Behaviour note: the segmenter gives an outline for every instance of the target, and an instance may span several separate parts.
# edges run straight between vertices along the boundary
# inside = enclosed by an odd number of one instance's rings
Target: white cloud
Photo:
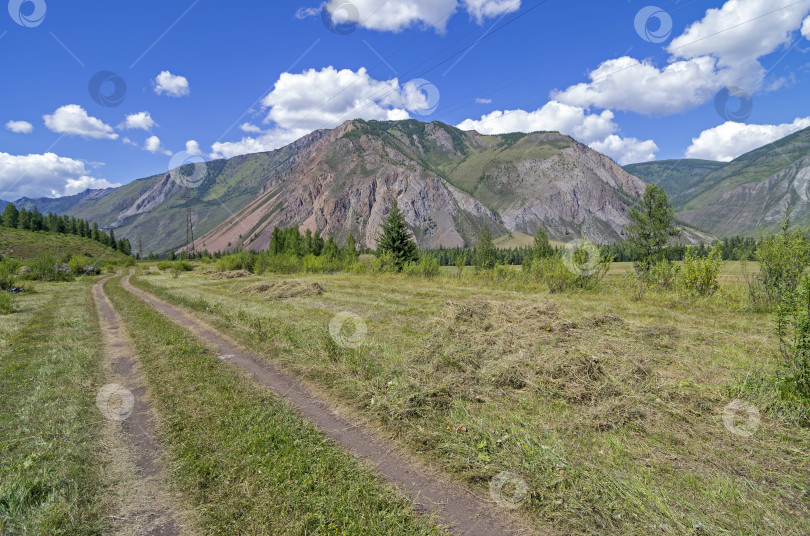
[[[153,153],[161,153],[170,156],[174,153],[166,149],[161,146],[161,141],[158,137],[153,135],[145,140],[144,150]]]
[[[89,116],[85,110],[79,105],[71,104],[60,107],[53,114],[42,116],[47,127],[54,132],[74,136],[80,136],[87,139],[117,139],[119,135],[114,133],[112,127],[104,123],[99,119]]]
[[[164,94],[174,97],[181,97],[189,94],[190,92],[189,82],[184,76],[174,75],[168,71],[163,71],[155,78],[155,93],[159,95]]]
[[[614,114],[607,109],[599,114],[589,114],[583,108],[552,101],[537,110],[530,112],[524,110],[498,111],[482,116],[480,120],[468,119],[456,126],[464,130],[475,130],[483,134],[501,134],[513,132],[555,131],[571,136],[623,164],[653,159],[658,148],[652,140],[640,141],[634,138],[622,138],[615,134],[620,129],[614,121]]]
[[[590,74],[591,82],[578,84],[560,92],[552,92],[552,98],[565,103],[587,108],[592,106],[630,111],[648,115],[664,115],[682,112],[700,105],[712,98],[724,85],[715,72],[716,59],[704,57],[686,61],[679,61],[660,69],[649,63],[626,56],[606,61]]]
[[[26,121],[9,121],[5,124],[5,128],[10,131],[16,133],[27,134],[33,132],[34,129],[32,124]]]
[[[768,125],[746,124],[729,121],[716,127],[701,132],[699,136],[692,139],[692,143],[686,152],[686,158],[696,158],[728,162],[741,155],[787,136],[810,126],[810,117],[798,118],[791,123],[776,125]]]
[[[511,0],[463,0],[464,6],[473,18],[477,20],[479,24],[486,18],[493,18],[520,10],[521,1]]]
[[[448,20],[457,12],[459,5],[458,0],[354,0],[350,3],[353,7],[346,9],[346,0],[328,0],[325,4],[325,8],[332,16],[334,21],[347,22],[354,22],[363,27],[374,30],[398,32],[410,27],[432,28],[441,33],[445,31]],[[491,18],[520,10],[521,0],[462,0],[460,5],[480,24],[487,18]],[[320,10],[300,8],[296,14],[297,19],[320,15]]]
[[[804,38],[810,40],[810,17],[807,17],[804,21],[801,29],[801,33]]]
[[[195,140],[188,140],[186,143],[186,152],[190,155],[201,155],[202,151],[200,150],[199,143]]]
[[[370,77],[364,67],[355,72],[347,69],[339,71],[330,66],[318,71],[311,69],[299,74],[282,73],[271,92],[262,100],[262,106],[267,112],[264,122],[272,126],[265,132],[247,123],[241,126],[242,130],[251,133],[258,131],[262,134],[256,137],[244,137],[241,141],[217,143],[212,146],[212,158],[231,157],[241,154],[274,150],[287,144],[317,129],[332,128],[350,119],[400,120],[409,118],[408,107],[421,110],[426,104],[427,95],[415,92],[413,83],[400,84],[397,78],[381,82]]]
[[[138,147],[137,146],[137,144],[128,137],[124,137],[123,139],[122,137],[122,142],[127,145],[134,146]]]
[[[152,127],[158,126],[151,116],[149,112],[144,111],[138,113],[127,115],[124,122],[118,127],[121,129],[139,129],[147,131],[151,131]]]
[[[242,124],[239,128],[244,132],[249,133],[262,133],[262,129],[258,126],[247,122]]]
[[[810,8],[810,4],[793,0],[775,0],[769,3],[758,0],[729,0],[720,8],[707,10],[703,18],[689,26],[683,34],[673,39],[666,49],[671,54],[668,65],[660,69],[648,61],[641,61],[628,57],[607,60],[589,74],[591,80],[551,94],[558,101],[587,108],[592,106],[656,116],[680,113],[697,107],[711,100],[719,89],[728,86],[740,87],[752,94],[764,88],[766,72],[758,60],[791,42]],[[779,87],[779,83],[767,85],[769,89]]]
[[[25,196],[30,197],[73,195],[87,188],[104,188],[118,186],[110,183],[106,180],[89,176],[84,162],[60,156],[53,153],[21,155],[13,155],[0,152],[0,198],[13,199]]]
[[[475,103],[482,104],[488,104],[492,103],[492,99],[486,98],[475,98],[474,101]]]
[[[771,0],[767,2],[760,0],[729,0],[721,7],[707,10],[703,19],[690,25],[681,35],[672,40],[667,49],[676,58],[694,58],[707,55],[711,55],[718,58],[721,66],[735,66],[755,60],[792,42],[794,32],[801,26],[802,20],[810,10],[810,4],[793,0]]]

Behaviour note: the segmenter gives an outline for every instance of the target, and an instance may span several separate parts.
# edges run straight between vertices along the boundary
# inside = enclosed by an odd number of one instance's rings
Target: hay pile
[[[234,279],[248,277],[252,275],[250,272],[243,270],[236,270],[234,271],[214,272],[209,274],[207,279],[216,280],[221,280]]]
[[[260,297],[264,299],[271,300],[287,299],[287,298],[322,295],[325,291],[324,287],[318,282],[307,282],[296,280],[279,280],[277,281],[272,281],[256,283],[245,288],[243,291],[249,295]]]

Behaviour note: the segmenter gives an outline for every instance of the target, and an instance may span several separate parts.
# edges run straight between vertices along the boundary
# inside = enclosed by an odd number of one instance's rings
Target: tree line
[[[126,239],[116,240],[113,229],[108,233],[98,227],[97,223],[92,223],[82,219],[50,213],[44,215],[34,206],[30,211],[23,207],[18,210],[12,203],[8,203],[5,208],[0,219],[0,225],[7,228],[34,231],[41,231],[53,233],[73,235],[93,240],[127,255],[131,255],[131,243]]]

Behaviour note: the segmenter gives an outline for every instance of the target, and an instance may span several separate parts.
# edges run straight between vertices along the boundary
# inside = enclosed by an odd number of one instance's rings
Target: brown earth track
[[[132,286],[129,280],[134,271],[121,280],[124,288],[176,323],[188,329],[215,349],[221,359],[230,361],[249,375],[259,384],[269,388],[280,397],[286,400],[322,432],[368,465],[390,483],[411,497],[418,510],[429,515],[433,514],[455,534],[465,536],[522,536],[535,533],[523,527],[521,522],[501,508],[494,507],[495,502],[483,499],[453,483],[435,471],[416,463],[396,447],[367,429],[361,424],[352,422],[340,415],[337,408],[318,395],[296,378],[263,358],[240,347],[229,338],[185,311]]]
[[[140,379],[137,362],[131,341],[111,303],[103,291],[103,285],[109,278],[105,278],[94,286],[93,293],[104,344],[104,361],[110,378],[130,391],[135,399],[131,414],[122,421],[108,420],[104,428],[103,436],[109,459],[108,477],[112,492],[114,513],[111,517],[115,534],[145,536],[178,536],[185,533],[180,526],[169,494],[165,488],[164,469],[161,460],[161,447],[155,440],[155,428],[147,391]]]

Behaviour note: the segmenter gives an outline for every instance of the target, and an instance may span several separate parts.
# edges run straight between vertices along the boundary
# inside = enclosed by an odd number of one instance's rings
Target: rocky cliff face
[[[473,246],[484,224],[496,237],[512,230],[533,233],[542,224],[552,239],[567,240],[583,236],[602,242],[619,241],[630,207],[641,194],[646,184],[604,156],[566,136],[554,132],[489,136],[463,131],[438,122],[427,124],[416,121],[384,122],[354,120],[332,130],[317,131],[277,151],[253,154],[207,163],[205,177],[188,190],[172,179],[174,171],[130,183],[95,201],[82,201],[68,213],[94,220],[133,241],[143,240],[145,252],[180,248],[185,244],[186,210],[191,213],[196,235],[195,247],[217,252],[238,247],[261,249],[268,245],[273,226],[295,225],[333,235],[341,243],[351,231],[359,243],[373,248],[383,219],[394,201],[398,203],[422,248]]]

